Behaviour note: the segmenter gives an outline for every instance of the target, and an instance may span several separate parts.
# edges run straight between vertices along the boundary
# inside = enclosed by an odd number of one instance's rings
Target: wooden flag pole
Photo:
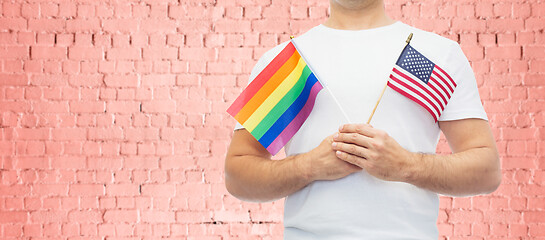
[[[379,104],[384,94],[388,84],[388,80],[385,85],[376,103],[368,120],[367,123],[368,124],[370,123]],[[413,34],[411,32],[406,41],[406,43],[405,47],[409,44],[412,38]]]

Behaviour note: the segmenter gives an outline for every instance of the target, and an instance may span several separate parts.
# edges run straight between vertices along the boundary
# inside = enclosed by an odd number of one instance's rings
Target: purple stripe
[[[279,135],[267,148],[267,149],[272,155],[276,155],[295,134],[301,127],[310,114],[314,106],[317,95],[324,87],[318,82],[316,82],[311,89],[309,97],[307,101],[301,110],[293,120],[289,124]]]

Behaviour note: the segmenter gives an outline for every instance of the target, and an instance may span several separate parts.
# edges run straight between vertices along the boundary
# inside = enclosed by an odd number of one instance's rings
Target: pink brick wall
[[[163,238],[214,239],[282,239],[282,201],[264,204],[244,203],[230,196],[225,190],[223,180],[223,160],[234,122],[224,111],[246,83],[251,68],[264,51],[322,22],[327,16],[328,0],[167,0],[119,1],[3,0],[0,7],[0,239],[80,239],[154,239]],[[485,197],[462,198],[441,198],[439,221],[441,239],[545,239],[545,3],[540,0],[516,1],[446,1],[387,1],[387,12],[395,18],[460,42],[476,73],[481,95],[496,137],[503,164],[503,185],[494,193]],[[447,152],[448,148],[443,140],[439,148],[441,152]]]

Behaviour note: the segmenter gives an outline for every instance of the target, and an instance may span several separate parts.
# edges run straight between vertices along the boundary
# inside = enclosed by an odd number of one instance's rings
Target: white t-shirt
[[[312,112],[301,128],[285,147],[287,156],[307,152],[319,145],[324,138],[336,132],[339,126],[348,122],[331,94],[336,98],[353,123],[366,123],[395,63],[405,45],[405,41],[410,33],[414,34],[410,45],[446,71],[458,85],[438,121],[444,121],[468,118],[487,119],[480,100],[474,74],[458,43],[432,33],[417,29],[400,22],[373,29],[355,31],[334,29],[319,25],[294,40],[299,50],[318,78],[331,92],[324,89],[318,95]],[[406,183],[382,181],[362,171],[334,181],[316,181],[286,198],[284,214],[284,238],[290,240],[325,239],[438,239],[438,233],[436,225],[439,201],[437,194]],[[438,125],[430,114],[421,106],[388,87],[371,122],[374,127],[385,131],[407,150],[414,152],[435,153],[440,133]],[[250,79],[255,77],[285,46],[287,41],[265,53],[253,70]]]

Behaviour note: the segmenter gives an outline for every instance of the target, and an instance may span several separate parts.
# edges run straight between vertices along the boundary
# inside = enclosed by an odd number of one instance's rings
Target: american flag
[[[437,122],[454,91],[456,84],[450,76],[442,69],[408,44],[404,49],[397,61],[393,69],[388,82],[388,86],[403,95],[412,100],[427,110]]]

